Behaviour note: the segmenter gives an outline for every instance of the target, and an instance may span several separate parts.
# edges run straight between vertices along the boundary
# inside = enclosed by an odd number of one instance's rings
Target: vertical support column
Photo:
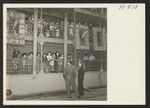
[[[39,45],[41,46],[40,50],[41,48],[41,52],[40,57],[41,55],[40,60],[40,71],[41,73],[45,71],[43,71],[42,61],[43,49],[43,44]]]
[[[19,27],[19,36],[24,37],[25,33],[25,15],[24,14],[20,14]]]
[[[74,49],[74,58],[75,62],[74,60],[75,66],[76,68],[77,66],[77,60],[76,55],[77,57],[76,48],[76,17],[75,13],[73,14],[74,24],[73,32],[74,38],[73,36],[74,41],[73,39]]]
[[[67,32],[67,27],[68,29],[67,25],[68,27],[67,22],[68,17],[67,13],[65,13],[64,22],[64,70],[66,68],[67,62],[67,38],[68,40]]]
[[[34,31],[33,44],[33,78],[37,77],[36,76],[36,63],[37,61],[36,62],[37,50],[37,38],[38,28],[38,24],[37,26],[38,22],[38,11],[36,7],[34,10]]]

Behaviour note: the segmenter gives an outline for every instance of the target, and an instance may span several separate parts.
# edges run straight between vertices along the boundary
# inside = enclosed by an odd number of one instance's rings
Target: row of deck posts
[[[33,78],[36,78],[36,74],[37,74],[36,70],[36,66],[37,60],[36,61],[37,56],[36,58],[37,54],[37,44],[38,38],[37,40],[38,30],[38,9],[36,8],[34,8],[34,29],[33,44]],[[67,34],[67,27],[68,29],[67,24],[68,15],[69,14],[65,13],[64,22],[64,70],[67,64],[67,39],[68,41]],[[41,60],[42,58],[42,52],[43,48],[41,44]]]
[[[37,44],[38,38],[37,40],[38,30],[38,9],[36,8],[34,8],[34,30],[33,45],[33,78],[37,77],[36,76],[36,72],[37,74],[36,69],[36,62],[37,62],[36,60],[37,56],[36,58],[37,54]],[[67,43],[68,39],[67,32],[68,27],[66,26],[68,26],[67,22],[68,18],[68,10],[65,14],[64,19],[64,69],[66,68],[67,62]],[[74,40],[74,51],[75,67],[76,65],[76,51],[75,46],[76,48],[75,41],[75,37]],[[41,45],[40,43],[41,47],[41,64],[42,62],[42,53],[43,47],[42,47],[43,45],[43,41],[41,44],[41,42],[43,39],[39,39],[42,40],[40,41]],[[74,36],[75,34],[75,23],[76,21],[75,22],[76,17],[75,19],[75,13],[74,15],[74,19],[73,17],[74,21]],[[101,64],[101,71],[103,70],[102,63]],[[103,14],[103,9],[102,12]],[[41,68],[42,69],[42,65]],[[40,71],[42,72],[42,70]]]

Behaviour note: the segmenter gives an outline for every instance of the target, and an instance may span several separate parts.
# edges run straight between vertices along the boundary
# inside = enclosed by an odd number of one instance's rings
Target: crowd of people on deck
[[[38,36],[39,36],[41,32],[42,32],[45,37],[50,38],[60,38],[60,39],[64,37],[64,20],[60,19],[52,19],[47,16],[46,16],[42,18],[40,18],[42,17],[38,18],[38,25],[37,23],[38,29]],[[7,22],[8,22],[9,26],[9,32],[14,32],[16,34],[20,33],[18,32],[20,31],[24,32],[25,36],[33,36],[34,30],[34,16],[32,15],[23,15],[25,16],[24,20],[20,25],[19,20],[19,19],[12,16],[10,16],[10,17]],[[89,26],[92,25],[87,23],[88,22],[81,22],[79,21],[74,24],[74,22],[72,21],[67,21],[68,29],[68,39],[71,40],[73,39],[74,31],[75,33],[74,28],[77,28],[83,30],[89,30]],[[12,13],[11,11],[10,13]],[[21,30],[19,30],[20,28]]]
[[[53,52],[53,53],[49,51],[49,52],[43,54],[42,57],[42,62],[41,61],[41,57],[40,53],[37,53],[36,66],[36,70],[38,74],[41,70],[41,66],[44,73],[60,72],[62,72],[63,68],[63,54],[61,54],[58,52]],[[13,61],[14,71],[17,71],[27,73],[32,73],[33,69],[33,52],[26,53],[22,52],[19,51],[19,49],[15,49],[13,53]],[[42,65],[40,64],[42,63]]]
[[[14,69],[13,67],[14,71],[16,71],[20,72],[20,73],[25,71],[27,73],[32,73],[33,61],[33,53],[32,52],[26,53],[23,52],[22,54],[19,50],[20,49],[15,49],[13,52],[13,63]]]
[[[45,73],[59,73],[63,72],[64,66],[64,55],[59,53],[60,52],[55,52],[47,51],[49,52],[43,53],[42,58],[42,62],[41,59],[41,55],[38,51],[36,58],[36,70],[38,74],[41,70]],[[33,52],[21,52],[19,49],[15,49],[13,52],[13,57],[12,55],[13,61],[12,59],[13,63],[13,67],[14,71],[17,71],[23,73],[32,73],[33,69]],[[83,58],[84,61],[91,61],[95,60],[95,56],[91,55],[89,55],[86,53]],[[67,56],[69,61],[73,61],[72,55],[69,53]]]
[[[52,20],[48,18],[41,18],[43,19],[38,19],[38,35],[39,35],[41,31],[40,31],[42,28],[42,32],[45,37],[50,38],[63,38],[64,30],[64,21],[62,20]],[[33,34],[33,24],[34,20],[33,19],[33,15],[32,15],[26,18],[26,34],[28,34],[28,36],[32,36]],[[74,23],[73,21],[69,21],[67,22],[68,28],[68,39],[71,39],[69,40],[73,39],[74,29]],[[88,29],[88,26],[86,22],[85,23],[77,22],[75,25],[76,28],[83,29]]]
[[[70,88],[72,87],[72,88],[75,93],[75,97],[78,99],[80,99],[85,94],[84,91],[84,85],[85,65],[85,61],[93,61],[96,59],[95,56],[86,54],[85,55],[83,58],[83,60],[78,60],[77,69],[75,66],[73,62],[72,55],[70,54],[68,54],[67,63],[67,65],[65,69],[64,68],[64,55],[58,52],[54,52],[48,51],[44,53],[41,55],[38,51],[36,58],[36,72],[39,73],[42,71],[42,72],[47,73],[52,73],[56,72],[59,73],[63,73],[63,76],[65,81],[67,92],[68,98],[70,98],[72,97]],[[64,35],[64,21],[62,20],[52,20],[48,18],[44,17],[38,19],[38,37],[42,31],[43,36],[49,38],[58,38],[62,39]],[[12,55],[13,61],[14,71],[17,71],[21,73],[26,73],[30,74],[33,73],[33,52],[22,52],[18,49],[15,49],[13,52],[13,57]],[[74,37],[74,27],[84,30],[89,30],[89,27],[87,23],[85,22],[86,23],[77,22],[75,25],[73,21],[68,21],[67,26],[68,24],[68,39],[72,40]],[[34,17],[35,16],[31,15],[27,17],[25,17],[25,34],[27,34],[27,36],[33,36],[34,31],[33,29],[34,21]],[[12,25],[12,26],[16,26],[12,28],[14,28],[18,27],[18,29],[14,29],[14,30],[18,30],[17,33],[19,32],[19,28],[17,24],[18,22],[17,23]],[[101,11],[97,9],[92,8],[94,9],[89,9],[90,11],[94,12]],[[75,81],[76,77],[78,80],[78,87],[75,82]]]

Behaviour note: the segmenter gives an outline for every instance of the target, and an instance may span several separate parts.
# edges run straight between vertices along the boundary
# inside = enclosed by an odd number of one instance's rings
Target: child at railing
[[[21,56],[19,65],[21,66],[19,71],[20,71],[21,74],[22,72],[25,73],[26,73],[27,67],[27,62],[28,64],[27,59],[27,54],[26,53],[22,53],[22,56]]]
[[[52,55],[50,51],[49,51],[46,57],[48,62],[48,72],[50,72],[52,67],[51,65],[52,63],[51,64],[52,59]]]
[[[46,53],[44,53],[42,58],[43,68],[44,72],[47,73],[48,73],[48,65],[49,67],[48,63],[49,65],[47,58]]]
[[[31,51],[28,55],[27,60],[27,66],[28,68],[27,71],[28,69],[27,73],[32,73],[33,65],[33,53]]]
[[[16,70],[20,67],[18,65],[19,63],[19,57],[20,53],[19,49],[15,49],[13,53],[13,60],[14,70]]]
[[[41,68],[41,64],[40,66],[41,62],[40,53],[37,53],[37,62],[36,69],[37,67],[36,71],[37,69],[37,73],[39,73]]]
[[[58,72],[60,73],[63,67],[64,59],[63,55],[61,55],[58,59],[58,68],[59,66]]]

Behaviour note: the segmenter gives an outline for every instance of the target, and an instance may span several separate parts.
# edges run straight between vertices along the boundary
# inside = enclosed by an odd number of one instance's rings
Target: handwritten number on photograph
[[[129,10],[137,9],[138,5],[133,4],[135,5],[130,4],[128,5],[120,5],[119,8],[121,10],[128,10],[131,9]]]

